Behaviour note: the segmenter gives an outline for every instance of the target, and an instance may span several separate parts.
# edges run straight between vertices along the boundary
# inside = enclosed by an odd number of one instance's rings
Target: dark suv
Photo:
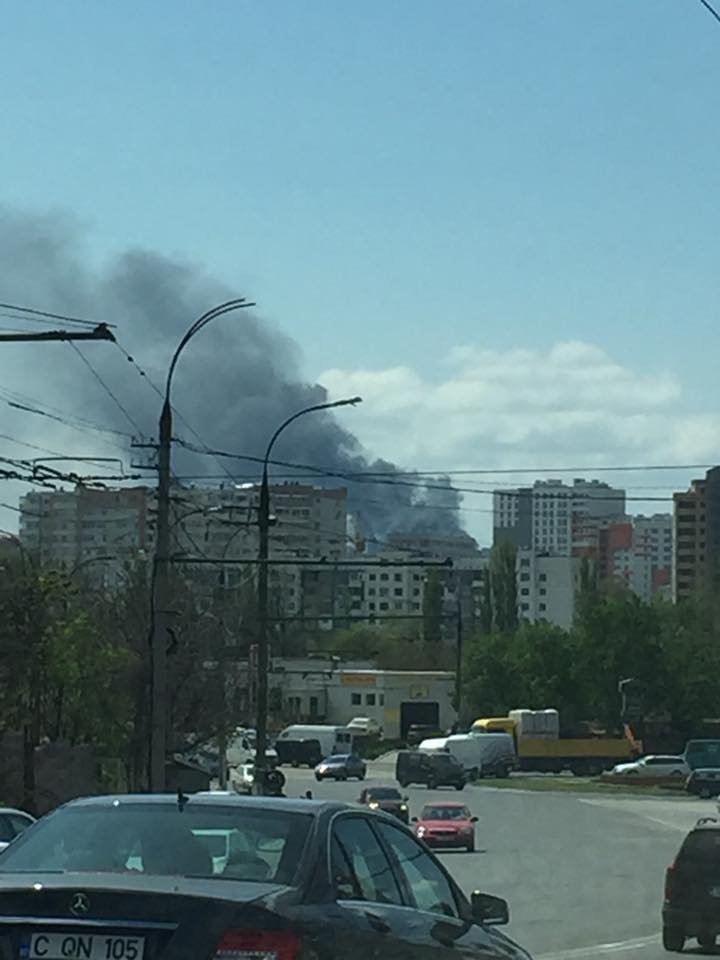
[[[466,780],[464,770],[461,764],[451,754],[427,754],[420,751],[406,751],[398,752],[396,764],[396,779],[403,789],[411,784],[424,784],[430,789],[440,786],[453,786],[458,790],[463,790]]]
[[[663,927],[662,936],[665,949],[674,952],[681,952],[688,938],[696,938],[701,948],[705,950],[712,949],[720,929],[720,821],[714,818],[702,818],[686,837],[674,862],[666,871],[665,895],[662,913]]]

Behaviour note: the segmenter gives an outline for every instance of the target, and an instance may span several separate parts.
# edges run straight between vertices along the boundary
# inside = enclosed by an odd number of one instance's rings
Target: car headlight
[[[370,809],[374,810],[379,809],[379,803],[375,801],[371,801],[368,805]]]
[[[404,804],[404,803],[400,805],[400,810],[404,812],[407,812],[408,808],[407,804]]]
[[[327,766],[323,765],[321,765],[317,768],[319,773],[324,773],[328,771],[328,770]]]
[[[420,838],[424,836],[426,832],[426,828],[423,826],[418,826],[417,830],[417,834]]]

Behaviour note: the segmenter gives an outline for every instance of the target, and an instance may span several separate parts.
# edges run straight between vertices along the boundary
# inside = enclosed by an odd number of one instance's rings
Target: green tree
[[[492,614],[492,628],[501,633],[513,632],[518,627],[517,601],[517,577],[516,573],[517,553],[516,549],[510,542],[502,541],[492,548],[489,571],[490,595]]]

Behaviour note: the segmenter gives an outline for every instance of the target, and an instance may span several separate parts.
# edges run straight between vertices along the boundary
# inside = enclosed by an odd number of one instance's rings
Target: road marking
[[[657,934],[628,940],[599,944],[538,955],[537,960],[581,960],[586,957],[602,956],[634,950],[638,950],[657,945],[659,941]]]

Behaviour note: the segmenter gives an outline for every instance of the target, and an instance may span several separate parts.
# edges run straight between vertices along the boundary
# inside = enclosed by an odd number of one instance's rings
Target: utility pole
[[[164,792],[166,782],[165,769],[168,741],[167,657],[170,593],[170,481],[172,426],[171,388],[173,375],[180,355],[193,336],[214,319],[226,313],[255,305],[244,298],[238,298],[212,308],[194,322],[181,340],[172,357],[167,377],[163,404],[159,424],[157,530],[154,566],[151,581],[151,708],[149,766],[149,785],[152,792]]]
[[[268,469],[270,457],[275,443],[282,432],[294,421],[308,414],[344,406],[353,406],[363,401],[359,396],[348,399],[314,405],[303,409],[288,417],[276,430],[269,442],[265,453],[259,501],[258,528],[259,532],[258,555],[258,637],[256,703],[257,714],[256,723],[256,741],[254,790],[262,796],[266,788],[266,756],[268,736],[268,690],[269,650],[268,617],[269,593],[268,585],[269,533],[271,524]]]
[[[455,690],[455,706],[458,719],[461,722],[462,697],[463,675],[463,630],[462,597],[458,578],[457,608],[456,611],[456,667]]]

